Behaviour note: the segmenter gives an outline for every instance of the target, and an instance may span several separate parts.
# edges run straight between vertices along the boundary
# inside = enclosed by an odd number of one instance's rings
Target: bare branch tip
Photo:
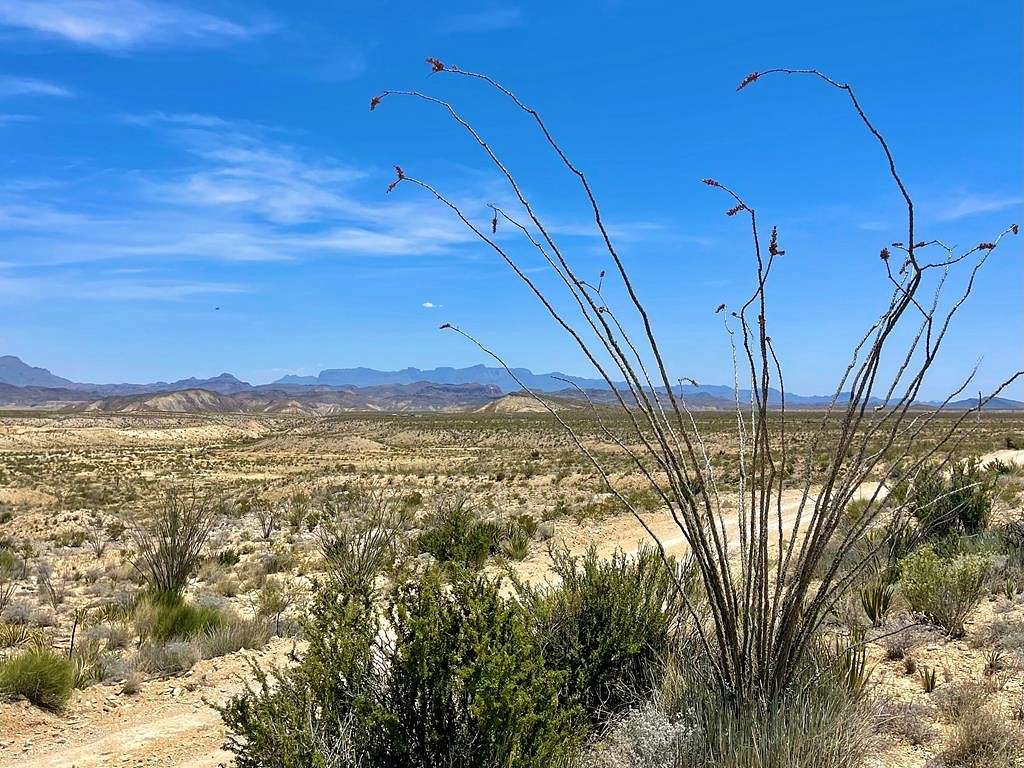
[[[406,179],[405,173],[401,167],[395,164],[396,179],[389,184],[385,193],[391,193],[398,185],[402,181]]]
[[[739,84],[736,89],[737,93],[758,80],[760,76],[760,72],[755,71],[748,74]]]

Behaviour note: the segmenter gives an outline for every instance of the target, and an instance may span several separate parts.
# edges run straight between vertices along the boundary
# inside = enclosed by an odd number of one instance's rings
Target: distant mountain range
[[[46,368],[30,366],[16,356],[0,356],[0,406],[110,411],[219,411],[321,414],[361,410],[469,410],[493,404],[504,395],[522,390],[519,381],[530,390],[556,396],[560,401],[583,399],[576,387],[582,388],[595,403],[615,404],[614,395],[603,379],[578,377],[556,372],[536,374],[525,368],[514,369],[515,376],[501,368],[479,365],[462,368],[442,367],[431,369],[406,368],[398,371],[382,371],[363,367],[325,370],[316,376],[286,376],[268,384],[253,385],[227,373],[204,379],[190,377],[171,382],[103,384],[77,382],[55,375]],[[686,385],[675,389],[692,408],[721,410],[734,408],[734,389],[723,385]],[[811,408],[827,406],[830,396],[805,396],[786,393],[786,407]],[[990,410],[1024,410],[1024,402],[997,397],[988,404]],[[977,401],[970,399],[951,403],[949,409],[973,408]],[[770,389],[769,403],[779,405],[781,393]],[[740,390],[740,401],[749,401],[750,390]]]

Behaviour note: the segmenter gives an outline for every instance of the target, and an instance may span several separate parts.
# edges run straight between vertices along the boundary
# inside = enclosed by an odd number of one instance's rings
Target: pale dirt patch
[[[0,768],[97,768],[105,766],[151,765],[200,768],[211,768],[229,762],[231,755],[221,749],[226,735],[219,716],[211,705],[223,703],[243,689],[243,676],[248,678],[250,660],[265,666],[285,664],[293,642],[278,638],[259,651],[242,651],[215,659],[201,661],[188,673],[175,679],[146,681],[136,696],[119,695],[119,685],[96,685],[75,693],[68,707],[68,717],[43,712],[23,702],[0,703]]]

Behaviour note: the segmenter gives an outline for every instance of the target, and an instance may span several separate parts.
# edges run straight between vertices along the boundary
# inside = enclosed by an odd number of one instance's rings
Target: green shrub
[[[515,527],[510,532],[508,538],[501,542],[500,548],[502,553],[511,560],[519,561],[524,559],[528,553],[529,543],[529,537],[522,529]]]
[[[688,583],[686,569],[674,563],[668,568],[654,547],[644,546],[633,558],[617,552],[610,560],[600,559],[593,548],[583,557],[571,557],[566,550],[552,550],[553,568],[562,581],[558,587],[537,589],[520,584],[517,589],[549,666],[567,673],[567,684],[562,697],[569,703],[581,703],[594,725],[605,721],[607,717],[630,706],[651,689],[678,633],[685,605],[677,587]]]
[[[962,554],[949,559],[941,558],[932,546],[925,546],[913,552],[901,561],[901,584],[903,592],[912,609],[927,621],[945,629],[953,636],[962,636],[964,632],[964,620],[981,598],[982,587],[990,564],[989,558],[979,554]]]
[[[482,568],[488,557],[498,551],[505,534],[504,528],[494,521],[483,521],[463,498],[442,502],[435,512],[429,526],[418,535],[417,540],[417,550],[430,554],[442,563],[459,565],[474,569]]]
[[[219,551],[216,555],[215,560],[218,565],[229,567],[238,564],[240,560],[240,556],[235,549],[230,547]]]
[[[948,476],[939,469],[923,473],[905,491],[912,512],[926,538],[941,538],[953,533],[975,534],[987,528],[991,515],[996,476],[982,468],[978,459],[973,458],[953,464]]]
[[[880,579],[873,579],[858,591],[865,614],[873,627],[878,627],[883,623],[891,607],[892,598],[894,594],[894,586]]]
[[[169,640],[173,638],[186,639],[224,625],[226,621],[225,616],[215,608],[189,603],[173,595],[160,595],[143,598],[135,608],[134,621],[140,637],[161,641]]]
[[[7,695],[21,695],[42,709],[61,710],[67,702],[76,681],[76,671],[75,664],[65,656],[47,648],[29,648],[0,662],[0,693]]]
[[[306,632],[309,648],[297,667],[270,675],[257,671],[256,684],[222,710],[239,768],[288,768],[329,764],[406,768],[434,766],[510,767],[557,766],[576,749],[584,734],[580,709],[563,705],[559,697],[565,674],[548,669],[527,625],[527,617],[518,604],[502,597],[495,582],[462,574],[448,585],[434,572],[422,578],[395,586],[377,606],[367,590],[337,591],[337,582],[326,583],[316,594]]]

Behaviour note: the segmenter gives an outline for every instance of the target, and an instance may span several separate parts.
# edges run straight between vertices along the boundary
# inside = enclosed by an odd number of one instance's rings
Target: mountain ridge
[[[170,382],[96,384],[72,381],[54,374],[46,368],[28,365],[15,355],[0,356],[0,401],[10,405],[37,402],[81,403],[121,397],[154,395],[187,391],[204,391],[226,396],[251,394],[250,405],[260,398],[337,404],[343,401],[353,407],[364,401],[385,409],[389,398],[406,408],[411,404],[397,387],[412,387],[413,401],[420,402],[427,408],[448,407],[449,403],[463,401],[457,387],[470,386],[488,388],[490,399],[519,392],[525,387],[536,392],[571,399],[582,399],[581,389],[596,402],[615,404],[612,390],[603,379],[581,377],[555,372],[537,374],[526,368],[505,369],[481,364],[459,368],[444,366],[428,369],[409,367],[391,372],[365,367],[323,369],[317,376],[286,375],[270,383],[253,385],[227,372],[208,378],[189,377]],[[730,386],[685,384],[672,389],[690,405],[697,408],[721,409],[734,407],[736,394]],[[816,395],[806,396],[786,392],[786,406],[810,408],[827,406],[833,397]],[[996,397],[988,407],[992,410],[1024,410],[1024,402]],[[963,410],[974,406],[977,400],[963,400],[948,404],[949,410]],[[772,388],[769,392],[769,405],[778,406],[782,403],[782,392]],[[431,399],[429,386],[448,388]],[[739,390],[740,402],[750,401],[750,390]],[[488,400],[477,390],[478,404],[485,405]],[[330,393],[350,393],[340,399]],[[27,390],[15,393],[11,388]],[[936,404],[922,401],[923,406]]]

